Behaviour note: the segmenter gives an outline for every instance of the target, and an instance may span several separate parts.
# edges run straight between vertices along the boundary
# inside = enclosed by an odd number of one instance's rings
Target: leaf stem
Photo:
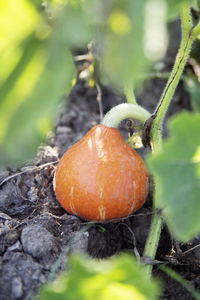
[[[200,23],[198,23],[194,29],[193,31],[193,35],[194,37],[198,37],[199,34],[200,36]]]
[[[126,97],[128,103],[133,104],[137,104],[137,101],[134,93],[133,86],[131,82],[129,82],[125,84],[124,90]]]
[[[162,149],[162,130],[164,118],[177,86],[189,56],[191,47],[194,40],[199,29],[199,25],[193,27],[191,18],[190,13],[190,6],[187,4],[183,4],[181,8],[180,12],[182,28],[182,39],[179,51],[177,55],[175,63],[165,88],[162,94],[159,102],[154,113],[155,118],[152,125],[151,133],[151,142],[153,155],[161,151]],[[157,205],[157,188],[159,185],[158,179],[155,175],[154,180],[154,198],[153,207],[154,213],[148,237],[145,245],[144,254],[146,256],[148,256],[154,259],[156,254],[162,227],[162,220],[160,216],[156,213]],[[151,264],[146,267],[146,273],[147,279],[151,277],[152,268]],[[197,32],[193,33],[194,28]]]

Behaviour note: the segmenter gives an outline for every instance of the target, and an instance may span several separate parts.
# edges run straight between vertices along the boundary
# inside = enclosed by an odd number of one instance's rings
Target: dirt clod
[[[31,255],[35,258],[43,258],[53,250],[55,243],[53,235],[46,229],[40,225],[30,225],[25,227],[22,231],[21,236],[21,240],[23,248],[25,252]]]

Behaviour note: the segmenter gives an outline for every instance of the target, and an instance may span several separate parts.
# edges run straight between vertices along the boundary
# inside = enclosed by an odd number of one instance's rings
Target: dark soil
[[[146,204],[133,216],[119,222],[103,224],[97,223],[91,224],[67,213],[61,208],[54,195],[52,180],[57,161],[70,146],[81,138],[91,127],[99,122],[99,110],[96,98],[96,90],[86,87],[83,82],[78,82],[71,92],[68,104],[64,103],[60,108],[54,135],[48,139],[47,145],[40,148],[34,162],[18,170],[5,170],[0,173],[0,286],[0,300],[31,299],[35,296],[40,286],[49,279],[53,279],[58,271],[65,270],[67,259],[66,252],[77,250],[87,251],[93,257],[104,258],[125,250],[134,253],[136,248],[142,254],[151,219],[152,185]],[[161,261],[168,262],[170,267],[177,271],[196,288],[200,290],[200,274],[199,270],[200,258],[200,248],[185,252],[200,242],[197,237],[191,244],[178,245],[171,239],[165,227],[162,232],[160,243],[156,259]],[[164,290],[162,299],[193,299],[190,293],[181,285],[159,270],[156,264],[153,272],[163,283]],[[165,84],[165,80],[155,78],[145,84],[143,91],[138,95],[139,103],[152,112],[157,102]],[[168,117],[177,112],[184,109],[190,109],[189,97],[181,82],[174,97],[173,103],[168,112]],[[115,105],[125,100],[111,89],[103,88],[102,102],[103,100],[104,113]],[[170,70],[178,45],[175,45],[175,49],[169,51],[164,66],[164,70]],[[148,150],[143,149],[139,151],[143,157]],[[125,130],[122,123],[121,130],[125,135]]]

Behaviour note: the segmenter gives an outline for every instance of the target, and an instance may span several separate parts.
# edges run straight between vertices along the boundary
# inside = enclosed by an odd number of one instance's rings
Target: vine
[[[162,149],[162,129],[165,116],[168,108],[171,102],[177,86],[179,82],[185,66],[187,62],[193,42],[200,33],[200,24],[193,26],[190,11],[190,6],[184,3],[181,7],[180,12],[182,31],[182,41],[171,73],[165,88],[162,94],[158,104],[153,114],[152,115],[142,107],[137,104],[132,85],[129,81],[125,87],[125,92],[128,103],[118,105],[112,109],[107,113],[102,121],[102,124],[111,127],[117,127],[121,121],[127,118],[131,118],[139,120],[144,124],[143,137],[142,137],[144,146],[151,146],[153,155],[161,151]],[[144,251],[144,255],[153,259],[155,258],[163,223],[161,217],[157,212],[157,190],[158,180],[155,176],[154,182],[153,218]],[[150,278],[152,270],[152,265],[146,265],[146,277]]]

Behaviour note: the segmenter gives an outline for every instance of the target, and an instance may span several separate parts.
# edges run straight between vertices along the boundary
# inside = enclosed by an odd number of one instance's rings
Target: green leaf
[[[184,78],[184,82],[186,89],[189,93],[191,98],[192,107],[194,111],[199,112],[200,112],[200,84],[196,77],[189,77],[189,76]]]
[[[182,241],[187,241],[191,239],[196,235],[200,233],[200,133],[200,114],[195,114],[184,112],[177,116],[172,118],[169,123],[169,128],[170,136],[164,143],[162,152],[154,155],[148,158],[148,163],[151,170],[157,181],[156,189],[158,202],[157,207],[163,209],[162,213],[173,235],[178,239]]]
[[[144,267],[137,264],[133,257],[126,254],[115,257],[111,259],[98,261],[80,254],[71,256],[70,261],[70,270],[68,274],[64,274],[54,282],[47,285],[43,289],[38,299],[41,300],[52,300],[54,299],[59,300],[63,299],[78,300],[130,300],[134,299],[141,300],[154,300],[158,299],[160,288],[157,282],[153,279],[150,281],[145,278]]]
[[[39,144],[44,137],[44,126],[48,125],[55,112],[55,107],[69,87],[75,74],[74,65],[71,56],[63,45],[57,42],[53,43],[52,48],[49,54],[49,57],[42,73],[28,96],[16,110],[12,116],[5,134],[2,147],[2,158],[7,162],[19,163],[20,162],[31,157]]]
[[[115,0],[107,6],[107,12],[105,23],[101,30],[100,46],[102,49],[102,61],[101,66],[103,79],[106,77],[118,87],[123,88],[126,82],[133,82],[137,79],[138,81],[138,74],[145,73],[148,65],[147,63],[147,59],[144,53],[144,31],[145,7],[146,1],[134,1],[130,0],[122,1]]]
[[[36,38],[35,34],[33,33],[28,36],[19,46],[21,49],[22,54],[21,57],[13,70],[6,79],[0,87],[0,100],[1,98],[0,104],[0,110],[2,110],[1,105],[3,101],[14,87],[18,79],[26,68],[32,59],[38,49],[38,48],[43,46],[43,41],[40,40]]]
[[[0,162],[5,164],[12,163],[18,164],[27,159],[31,158],[35,152],[37,147],[45,137],[47,130],[51,129],[51,122],[55,114],[55,108],[66,92],[71,88],[72,80],[76,75],[74,64],[71,54],[68,49],[68,45],[66,40],[61,33],[63,29],[63,19],[65,19],[65,10],[57,23],[55,20],[53,30],[47,24],[41,23],[29,37],[25,41],[21,43],[23,49],[21,58],[13,71],[8,77],[0,91],[4,97],[1,100],[0,120],[1,124],[0,141]]]
[[[40,21],[40,17],[37,13],[35,9],[30,1],[24,0],[17,0],[19,1],[12,0],[7,1],[0,1],[0,34],[1,38],[0,47],[0,71],[1,69],[0,78],[0,82],[6,79],[9,74],[17,62],[21,54],[21,49],[18,48],[19,44],[24,40],[34,31],[35,27],[38,23]]]
[[[63,24],[63,36],[67,41],[70,46],[75,47],[87,47],[87,45],[90,41],[92,37],[92,34],[91,29],[89,24],[89,20],[87,20],[86,16],[81,6],[82,5],[76,5],[75,7],[72,5],[68,5],[67,4],[66,9],[65,19],[62,20]]]

